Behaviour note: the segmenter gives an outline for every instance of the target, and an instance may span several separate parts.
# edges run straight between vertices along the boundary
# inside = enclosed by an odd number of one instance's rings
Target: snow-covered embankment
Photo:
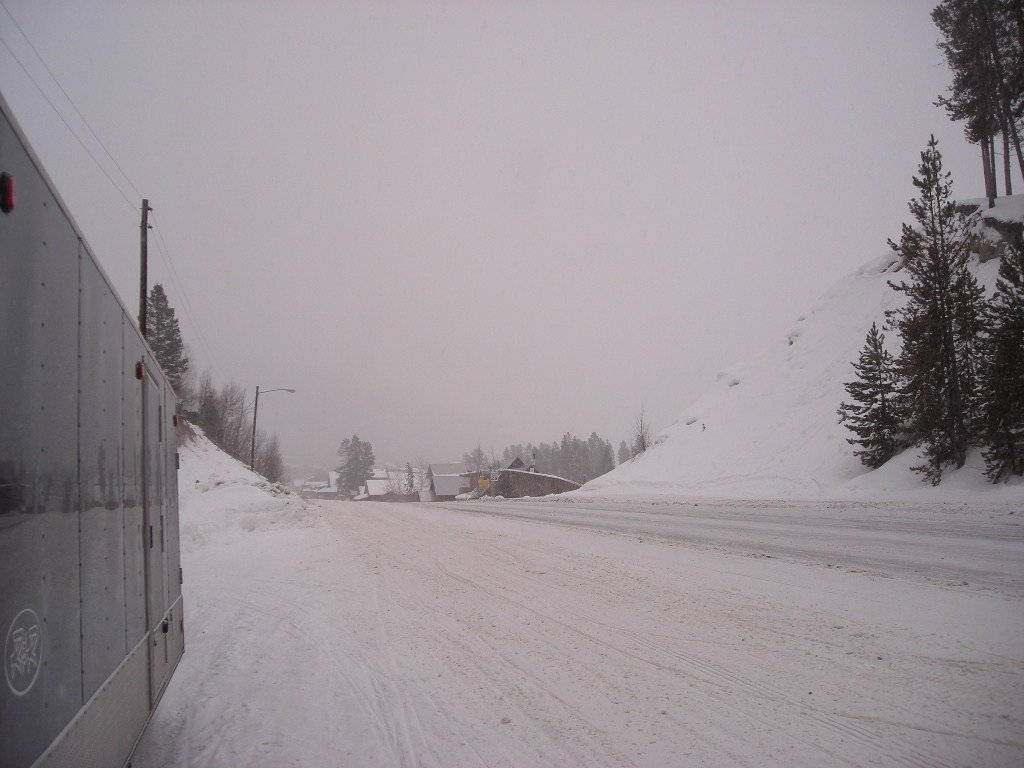
[[[658,436],[657,444],[641,456],[596,479],[568,497],[604,497],[633,498],[649,496],[803,499],[824,498],[857,499],[909,498],[993,504],[1024,504],[1024,484],[1019,479],[994,487],[982,476],[983,462],[979,451],[972,452],[964,469],[948,472],[939,487],[929,487],[909,468],[919,463],[916,449],[910,449],[877,470],[869,472],[853,454],[848,431],[837,422],[836,408],[847,396],[843,386],[853,375],[852,366],[872,322],[883,323],[886,311],[896,307],[901,297],[887,283],[904,279],[887,253],[840,280],[795,322],[789,333],[751,363],[720,373],[714,386],[684,411],[679,420]],[[998,200],[995,209],[984,211],[985,253],[1004,238],[1008,223],[1024,221],[1024,194]],[[998,257],[981,263],[976,259],[971,268],[991,293],[998,270]],[[895,339],[889,334],[888,343],[895,349]]]
[[[280,483],[271,483],[216,447],[199,429],[186,425],[184,432],[186,436],[180,446],[179,495],[180,528],[182,540],[201,545],[212,538],[227,537],[235,530],[250,531],[260,528],[309,524],[317,510]]]

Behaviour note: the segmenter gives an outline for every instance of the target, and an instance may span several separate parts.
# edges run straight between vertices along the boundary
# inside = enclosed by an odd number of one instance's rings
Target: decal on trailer
[[[42,645],[41,640],[41,623],[36,613],[31,608],[25,608],[16,615],[7,632],[4,648],[4,671],[7,685],[15,696],[22,696],[29,692],[35,683],[41,664]]]

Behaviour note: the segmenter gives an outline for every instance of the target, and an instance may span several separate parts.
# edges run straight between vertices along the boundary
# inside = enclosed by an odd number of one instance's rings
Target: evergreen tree
[[[407,462],[405,469],[405,479],[406,487],[405,492],[410,494],[416,491],[416,477],[410,462]]]
[[[160,365],[176,393],[181,394],[191,364],[185,350],[174,309],[170,305],[162,285],[158,283],[153,286],[147,300],[147,339]]]
[[[939,44],[953,77],[947,96],[940,96],[938,102],[953,121],[966,120],[965,135],[969,142],[980,144],[986,192],[991,204],[997,193],[994,135],[1001,132],[1004,140],[1004,176],[1007,194],[1011,193],[1009,148],[1012,144],[1024,172],[1019,125],[1024,98],[1024,11],[1019,0],[942,0],[932,12],[932,18],[941,34]]]
[[[620,465],[631,459],[632,455],[626,441],[620,441],[617,453],[617,463]]]
[[[463,455],[463,462],[466,466],[468,470],[476,472],[481,471],[487,467],[487,458],[479,443],[472,451],[468,452]]]
[[[337,452],[341,462],[337,469],[339,475],[338,484],[339,492],[352,497],[357,494],[360,488],[373,474],[375,459],[371,444],[361,440],[354,434],[350,439],[346,438],[340,445]]]
[[[994,296],[984,309],[984,328],[981,346],[982,356],[976,401],[976,422],[978,435],[982,443],[987,476],[995,483],[1008,476],[1024,474],[1024,244],[1019,239],[1003,256]]]
[[[958,211],[951,196],[951,175],[944,171],[935,138],[931,137],[913,181],[921,193],[908,204],[917,226],[903,225],[899,245],[890,242],[911,282],[889,283],[907,298],[903,307],[888,314],[894,328],[899,332],[903,347],[896,366],[900,384],[897,399],[898,412],[915,440],[923,442],[925,463],[917,467],[933,485],[940,482],[944,465],[963,466],[969,439],[969,419],[977,351],[976,334],[983,293],[967,266],[973,217]]]
[[[852,364],[858,377],[844,386],[853,403],[842,402],[838,410],[839,420],[856,436],[848,439],[849,444],[861,446],[854,453],[869,467],[876,468],[888,461],[899,449],[900,424],[895,412],[895,376],[894,361],[884,345],[884,336],[876,326],[873,322],[858,361]]]
[[[587,455],[589,463],[587,481],[611,471],[614,467],[614,456],[611,444],[600,437],[596,432],[592,432],[586,442]]]
[[[565,433],[562,438],[559,452],[561,459],[561,466],[557,474],[568,479],[581,484],[588,479],[588,458],[586,454],[586,444],[570,433]]]

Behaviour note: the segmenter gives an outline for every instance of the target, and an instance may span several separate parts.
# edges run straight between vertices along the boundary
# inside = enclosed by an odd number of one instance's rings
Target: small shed
[[[456,496],[470,490],[469,478],[465,476],[467,468],[463,463],[437,463],[428,466],[425,486],[420,496],[421,501],[439,501],[454,500]]]
[[[390,480],[386,478],[373,477],[367,480],[365,484],[366,494],[370,500],[381,500],[392,490]]]

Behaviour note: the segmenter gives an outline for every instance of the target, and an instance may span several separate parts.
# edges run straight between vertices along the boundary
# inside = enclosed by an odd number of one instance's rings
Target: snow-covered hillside
[[[251,531],[262,528],[302,524],[310,517],[311,509],[301,498],[280,484],[270,482],[216,447],[200,429],[186,424],[180,441],[179,504],[181,539],[192,544],[201,545],[210,539],[222,536],[230,538],[235,531]]]
[[[809,311],[797,318],[790,332],[751,364],[721,373],[714,387],[685,410],[680,419],[658,436],[658,444],[638,458],[587,484],[576,496],[631,496],[670,495],[761,498],[879,498],[909,495],[940,499],[982,498],[992,502],[1024,500],[1024,483],[992,487],[981,474],[982,462],[979,452],[972,453],[964,469],[949,473],[938,488],[927,487],[909,468],[917,463],[916,450],[906,451],[875,472],[866,472],[846,440],[848,433],[836,420],[836,408],[846,395],[842,385],[852,376],[851,361],[855,360],[872,321],[883,322],[885,310],[896,306],[899,296],[886,282],[900,277],[889,254],[870,262],[837,283]],[[1002,222],[1024,221],[1024,194],[998,200],[996,208],[986,211],[985,239],[998,243]],[[998,258],[973,265],[979,280],[991,289],[998,269]]]

